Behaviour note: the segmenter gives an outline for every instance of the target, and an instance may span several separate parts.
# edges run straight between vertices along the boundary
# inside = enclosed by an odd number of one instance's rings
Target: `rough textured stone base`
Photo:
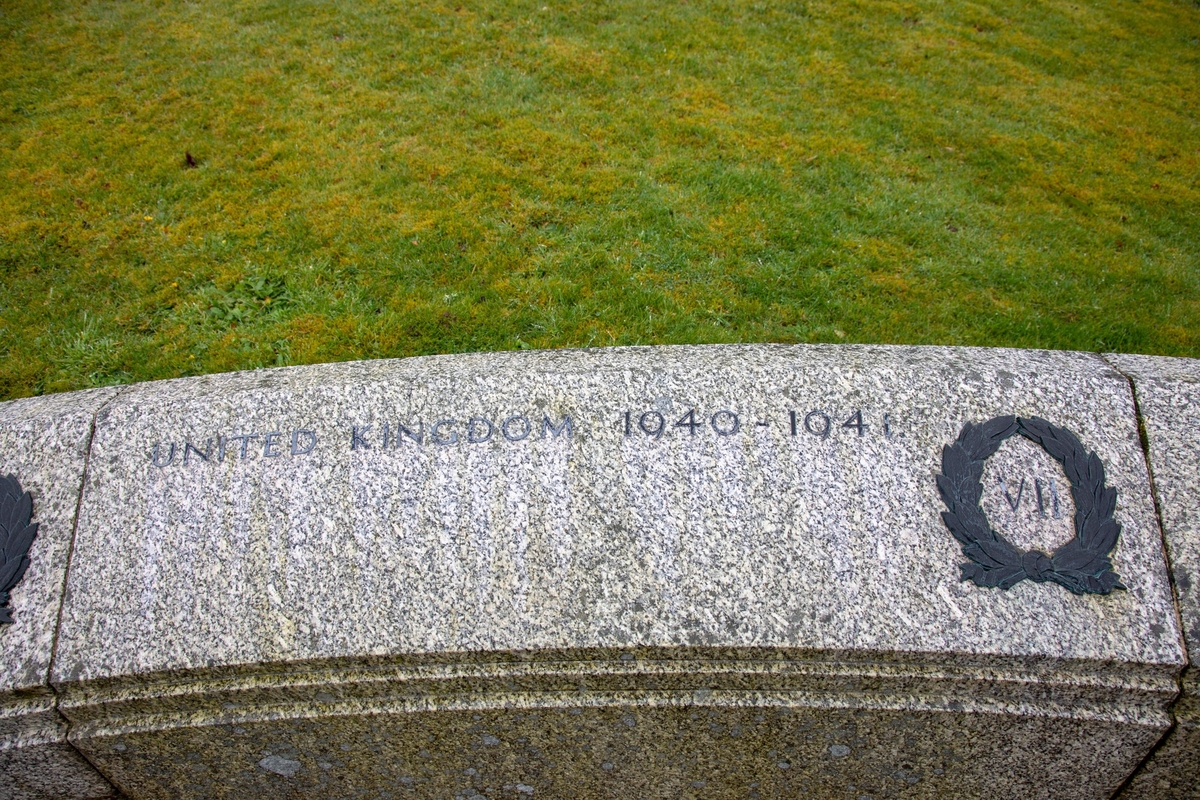
[[[1197,755],[1200,751],[1200,719],[1190,716],[1177,718],[1177,724],[1143,769],[1139,771],[1126,789],[1120,796],[1120,800],[1200,800],[1200,782],[1197,778]]]
[[[69,702],[74,742],[123,791],[136,798],[287,797],[638,797],[883,797],[1107,798],[1146,755],[1170,723],[1160,706],[1173,687],[1152,675],[1052,669],[1045,664],[930,662],[912,657],[864,661],[851,655],[688,650],[529,655],[489,662],[478,656],[450,662],[332,664],[237,675],[220,671],[95,686]]]
[[[657,698],[676,707],[630,703],[598,707],[574,705],[569,697],[552,698],[563,705],[299,719],[176,729],[93,740],[87,745],[119,785],[138,798],[338,797],[547,797],[626,798],[885,797],[1107,798],[1160,732],[1116,722],[1035,716],[773,705],[737,705],[754,699],[709,697],[705,703],[678,697]]]
[[[64,742],[53,742],[45,744],[0,751],[0,800],[48,800],[106,798],[113,796],[113,789],[72,746]]]

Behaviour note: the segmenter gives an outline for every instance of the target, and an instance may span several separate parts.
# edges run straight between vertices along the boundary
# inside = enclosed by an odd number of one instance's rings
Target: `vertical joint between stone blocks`
[[[1133,404],[1138,435],[1148,476],[1154,512],[1167,569],[1167,577],[1171,591],[1173,604],[1180,634],[1180,642],[1186,665],[1176,680],[1178,694],[1167,710],[1171,723],[1137,766],[1110,796],[1115,800],[1121,796],[1148,764],[1152,762],[1157,753],[1170,738],[1178,724],[1174,713],[1175,705],[1183,699],[1183,674],[1192,669],[1183,637],[1184,628],[1178,590],[1175,579],[1169,543],[1167,539],[1159,492],[1155,479],[1150,450],[1149,436],[1142,411],[1136,383],[1132,376],[1100,354],[1101,359],[1125,379],[1128,385]]]
[[[1161,499],[1154,473],[1150,449],[1149,437],[1142,411],[1136,382],[1132,376],[1101,355],[1102,360],[1124,378],[1128,384],[1134,408],[1139,439],[1148,476],[1154,512],[1167,569],[1167,577],[1169,584],[1180,637],[1180,645],[1184,654],[1185,665],[1178,679],[1182,697],[1182,679],[1193,667],[1187,654],[1187,648],[1183,633],[1184,626],[1178,588],[1176,583],[1170,544],[1167,538]]]
[[[84,462],[77,493],[76,503],[71,524],[71,535],[69,541],[58,611],[56,617],[50,655],[50,663],[48,677],[53,675],[57,656],[58,644],[76,540],[83,499],[89,475],[92,450],[99,417],[124,391],[123,387],[118,389],[112,396],[93,413],[85,445]],[[75,745],[72,736],[73,722],[59,711],[61,693],[51,678],[46,681],[54,696],[54,709],[66,727],[65,742],[107,782],[112,789],[112,797],[118,798],[123,796],[110,777],[82,750]]]

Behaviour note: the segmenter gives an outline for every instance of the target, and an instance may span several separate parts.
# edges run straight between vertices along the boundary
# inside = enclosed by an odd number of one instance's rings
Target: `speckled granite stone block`
[[[96,410],[116,393],[109,389],[0,403],[0,475],[14,475],[33,499],[33,520],[39,528],[28,553],[29,567],[12,592],[9,604],[13,623],[0,625],[0,778],[0,799],[109,797],[111,788],[66,741],[66,725],[56,710],[49,677],[55,630],[60,609],[75,516],[82,482],[93,418]]]
[[[1173,709],[1177,725],[1139,773],[1121,797],[1172,800],[1197,800],[1200,796],[1200,675],[1194,665],[1200,660],[1200,360],[1124,355],[1112,355],[1107,358],[1133,380],[1150,453],[1151,468],[1169,556],[1190,664],[1183,677],[1184,694]]]
[[[308,797],[572,795],[665,797],[868,796],[1107,797],[1164,732],[1184,658],[1128,382],[1097,355],[940,348],[717,346],[484,354],[304,367],[131,386],[103,411],[97,423],[53,675],[76,745],[133,797],[237,796],[238,791]],[[1122,532],[1111,561],[1125,588],[1102,597],[1026,580],[1006,591],[959,580],[964,554],[943,523],[935,476],[963,424],[1008,414],[1043,417],[1074,432],[1104,462]],[[1073,536],[1071,495],[1060,465],[1019,435],[988,459],[981,502],[992,524],[1022,546],[1052,550]]]

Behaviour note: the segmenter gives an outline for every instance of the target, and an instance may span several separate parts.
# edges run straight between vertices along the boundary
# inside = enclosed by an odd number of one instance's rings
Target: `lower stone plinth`
[[[1187,693],[1172,710],[1176,724],[1150,758],[1132,779],[1125,791],[1120,794],[1120,800],[1200,800],[1200,706],[1194,686]]]
[[[77,689],[63,704],[73,723],[73,742],[125,792],[137,798],[569,797],[624,798],[871,797],[1107,798],[1118,788],[1170,725],[1162,708],[1174,694],[1173,684],[1151,676],[1031,665],[902,659],[867,661],[847,655],[685,651],[541,654],[488,662],[477,656],[457,661],[283,667],[272,674],[218,672]]]
[[[108,798],[113,796],[112,788],[73,747],[64,741],[29,747],[0,751],[0,772],[9,783],[0,789],[1,800],[58,800],[62,798]]]
[[[0,785],[0,800],[83,800],[112,797],[112,788],[67,740],[67,724],[55,709],[53,697],[48,691],[0,697]]]

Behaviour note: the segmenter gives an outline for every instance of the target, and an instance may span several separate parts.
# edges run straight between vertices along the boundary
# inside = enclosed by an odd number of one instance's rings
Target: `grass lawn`
[[[1200,6],[1192,0],[1015,0],[591,3],[528,2],[6,1],[0,8],[0,398],[259,366],[477,350],[737,341],[937,343],[1125,351],[1200,356]]]

